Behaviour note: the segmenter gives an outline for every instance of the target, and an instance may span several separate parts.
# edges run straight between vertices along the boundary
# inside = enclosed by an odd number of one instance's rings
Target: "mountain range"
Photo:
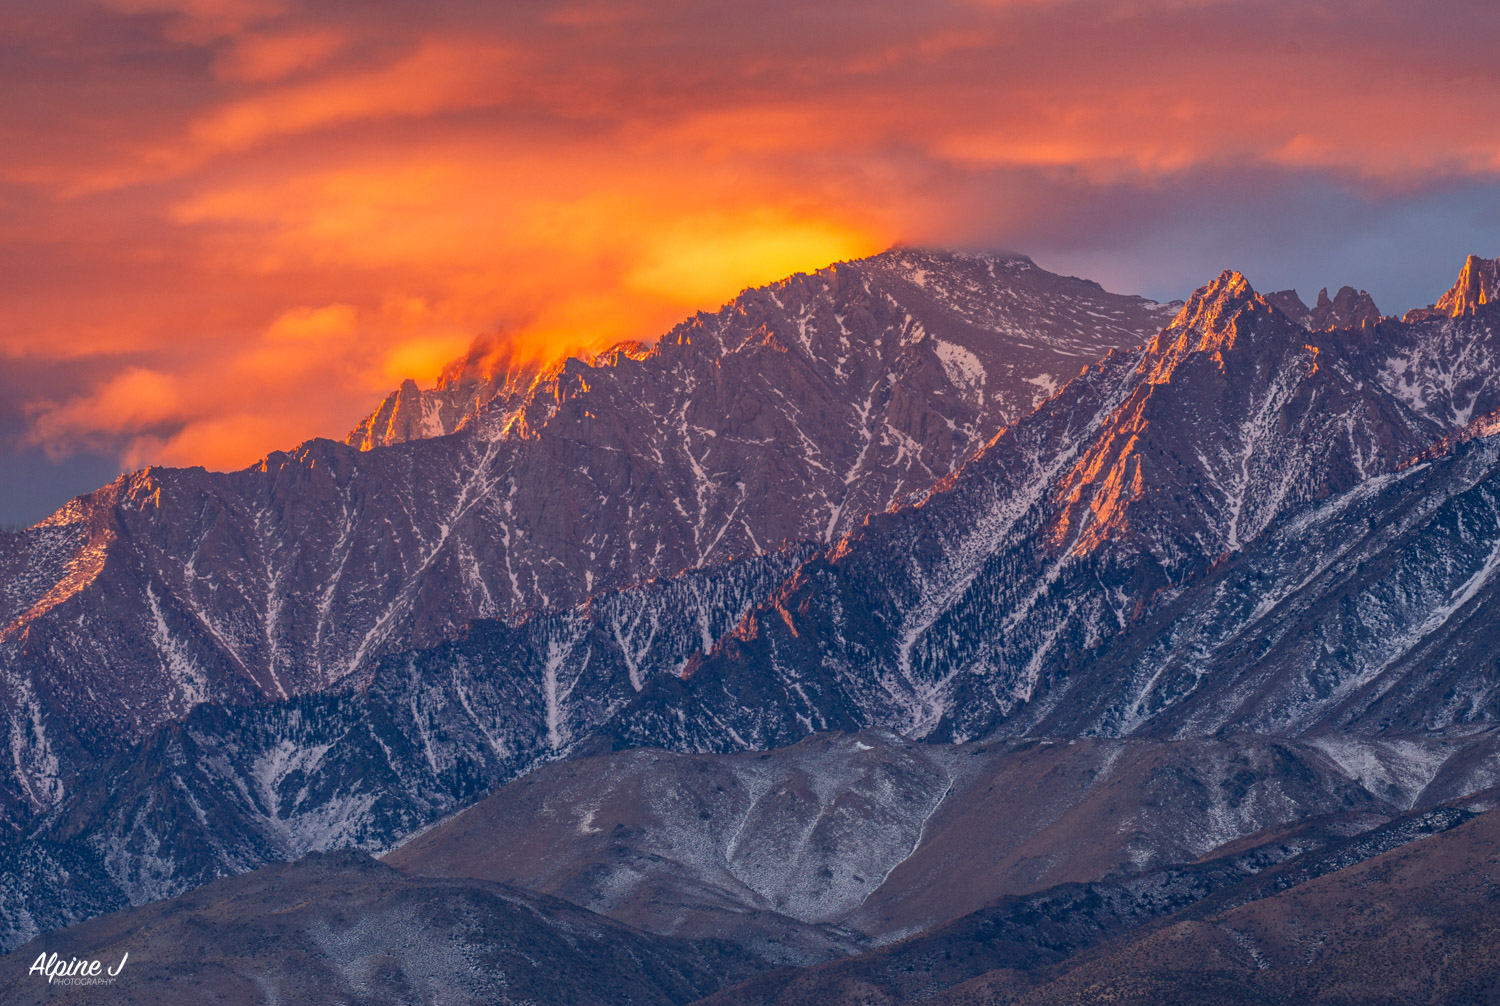
[[[896,251],[744,293],[721,311],[685,322],[648,350],[621,349],[589,362],[571,359],[519,381],[497,377],[499,392],[444,436],[402,443],[385,422],[377,451],[315,440],[237,473],[149,468],[74,501],[32,529],[0,539],[0,694],[12,742],[12,759],[0,788],[0,824],[8,826],[61,800],[76,766],[135,742],[204,701],[237,703],[320,692],[366,678],[382,655],[440,643],[477,618],[515,619],[534,609],[566,607],[599,592],[803,540],[830,542],[870,512],[887,508],[950,472],[989,432],[1014,420],[1102,351],[1147,337],[1172,309],[1041,271],[1025,258]],[[476,393],[463,381],[431,395]]]
[[[240,473],[147,469],[73,502],[33,529],[0,538],[0,683],[12,752],[3,794],[5,947],[72,923],[103,947],[178,909],[192,919],[222,903],[190,892],[226,884],[257,905],[338,882],[407,919],[402,946],[460,924],[451,903],[510,905],[563,928],[587,911],[597,938],[638,964],[579,971],[595,989],[651,986],[674,1003],[717,992],[726,1001],[836,1001],[873,981],[885,1001],[1022,1002],[1085,993],[1096,974],[1142,975],[1128,995],[1160,994],[1179,931],[1216,949],[1224,993],[1276,996],[1296,987],[1245,975],[1223,935],[1350,908],[1348,870],[1406,855],[1405,895],[1437,888],[1428,856],[1491,857],[1488,790],[1499,784],[1493,573],[1500,564],[1500,263],[1473,258],[1435,306],[1390,318],[1349,286],[1309,308],[1291,290],[1263,295],[1232,270],[1165,307],[1043,271],[1024,257],[898,249],[747,292],[658,340],[543,368],[514,366],[483,340],[430,391],[403,384],[343,444],[315,440]],[[972,959],[919,986],[897,976],[914,948]],[[317,978],[327,994],[378,999],[368,966]],[[390,965],[409,988],[450,981],[405,956]],[[1025,936],[1041,911],[1073,935]],[[333,924],[320,914],[284,938],[305,941]],[[212,923],[257,933],[254,913]],[[466,922],[464,945],[500,952]],[[477,985],[454,1002],[502,994]]]

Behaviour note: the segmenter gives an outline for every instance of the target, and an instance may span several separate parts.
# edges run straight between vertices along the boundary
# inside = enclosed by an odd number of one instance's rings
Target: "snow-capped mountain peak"
[[[765,341],[803,356],[838,383],[848,381],[855,368],[873,371],[887,363],[891,350],[926,342],[948,382],[1003,424],[1028,411],[1086,364],[1110,349],[1144,341],[1171,317],[1173,305],[1159,305],[1144,298],[1111,294],[1092,281],[1054,275],[1020,255],[897,247],[881,254],[745,291],[715,314],[700,314],[653,346],[630,341],[577,360],[589,368],[611,368],[652,357],[664,345],[696,344],[702,353],[743,355]],[[346,442],[363,449],[451,433],[473,422],[480,413],[507,417],[519,410],[530,411],[529,429],[537,425],[533,399],[549,390],[545,377],[560,364],[517,363],[501,339],[485,336],[448,368],[432,390],[407,381],[352,431]],[[877,328],[861,317],[860,299],[883,302]]]

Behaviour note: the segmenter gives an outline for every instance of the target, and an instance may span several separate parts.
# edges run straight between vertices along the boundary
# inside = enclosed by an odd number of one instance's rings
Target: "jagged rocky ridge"
[[[756,333],[746,320],[783,327],[834,383],[860,392],[847,400],[857,405],[871,383],[857,376],[870,334],[864,311],[884,297],[895,311],[883,324],[897,335],[880,359],[888,364],[908,342],[931,338],[930,347],[948,381],[977,413],[980,428],[997,427],[1023,415],[1080,367],[1109,349],[1148,339],[1177,307],[1108,293],[1093,282],[1049,273],[1021,255],[947,253],[915,248],[897,248],[873,258],[838,265],[812,275],[745,292],[715,315],[702,314],[671,332],[668,339],[690,338],[706,326],[716,330],[726,355],[739,356],[755,344],[743,338]],[[447,366],[432,390],[407,381],[354,429],[345,442],[364,449],[452,433],[482,420],[507,424],[545,404],[556,369],[515,357],[502,339],[481,336],[465,357]],[[652,348],[631,341],[585,362],[614,366],[620,356],[648,361]],[[908,340],[912,323],[925,334]],[[901,311],[911,314],[890,327]],[[766,312],[768,296],[776,310]]]
[[[648,349],[627,346],[589,362],[571,359],[519,382],[499,376],[480,393],[473,366],[461,363],[449,391],[467,396],[455,434],[404,443],[388,427],[375,451],[315,440],[239,473],[147,468],[77,500],[31,530],[0,537],[0,690],[12,755],[0,785],[0,827],[57,803],[77,766],[122,748],[204,701],[249,702],[321,691],[367,676],[381,656],[450,639],[470,620],[575,604],[597,592],[801,540],[831,541],[864,517],[928,487],[982,442],[1107,349],[1149,338],[1172,309],[1046,272],[1022,257],[899,250],[747,292],[715,314],[698,314]]]
[[[1416,690],[1429,617],[1486,639],[1481,593],[1499,528],[1488,505],[1497,450],[1483,435],[1496,404],[1493,307],[1454,317],[1313,333],[1257,295],[1239,275],[1227,274],[1197,294],[1150,345],[1095,364],[916,503],[875,517],[810,558],[799,554],[736,594],[705,634],[690,611],[666,635],[691,642],[644,658],[611,632],[569,630],[590,612],[540,615],[519,627],[536,641],[519,647],[509,626],[491,623],[436,648],[381,659],[362,694],[303,698],[261,707],[203,707],[181,730],[197,746],[184,758],[159,738],[110,766],[112,778],[135,773],[141,784],[117,794],[79,796],[51,818],[74,820],[74,832],[37,832],[37,839],[67,844],[85,832],[97,835],[119,897],[151,898],[222,872],[318,846],[316,836],[377,847],[540,761],[606,744],[716,751],[775,746],[824,729],[882,726],[934,741],[1005,735],[1169,734],[1192,737],[1224,726],[1211,718],[1224,689],[1243,696],[1239,716],[1288,737],[1337,724],[1367,735],[1343,755],[1355,767],[1380,736],[1410,731],[1445,744],[1494,720],[1482,693]],[[1369,587],[1361,617],[1380,620],[1385,651],[1353,648],[1342,666],[1290,633],[1279,643],[1252,634],[1261,600],[1298,604],[1317,632],[1352,582]],[[282,845],[254,837],[247,855],[198,842],[187,859],[166,846],[197,830],[258,837],[266,820],[305,837]],[[1349,698],[1389,671],[1380,694],[1405,695],[1404,719],[1346,713]],[[1270,664],[1238,678],[1218,672],[1247,643]],[[386,808],[366,807],[352,767],[374,764],[369,791],[389,795]],[[231,807],[267,773],[274,796]],[[1485,684],[1461,652],[1452,678]],[[202,784],[177,785],[174,757]],[[1449,767],[1458,793],[1466,783],[1462,758]],[[1353,514],[1368,533],[1356,554]],[[202,793],[229,809],[203,813]]]
[[[1340,329],[1365,327],[1379,322],[1382,316],[1368,292],[1344,285],[1331,300],[1326,288],[1320,289],[1314,306],[1310,308],[1303,302],[1295,290],[1276,291],[1265,295],[1266,300],[1291,319],[1310,331],[1319,332]]]
[[[1341,703],[1378,675],[1390,696],[1416,689],[1428,670],[1421,650],[1434,630],[1485,617],[1483,599],[1500,530],[1492,506],[1497,446],[1477,438],[1419,469],[1402,465],[1449,429],[1500,404],[1493,365],[1497,320],[1491,310],[1461,318],[1327,333],[1313,340],[1232,273],[1193,296],[1173,325],[1139,353],[1114,353],[993,442],[918,506],[875,517],[798,572],[685,676],[653,679],[634,719],[618,724],[618,740],[710,747],[731,728],[750,745],[778,744],[810,730],[885,724],[916,737],[959,740],[993,733],[1053,735],[1211,732],[1230,724],[1294,733],[1328,722],[1376,733],[1391,726],[1374,713],[1343,715]],[[1404,721],[1423,730],[1489,720],[1483,686],[1471,682],[1465,697],[1440,710],[1437,695],[1413,696]],[[1271,598],[1316,610],[1315,624],[1262,621]],[[1238,641],[1280,668],[1233,678],[1245,656],[1227,648]],[[1230,711],[1215,712],[1231,684],[1254,691]],[[1201,623],[1214,612],[1242,619],[1238,629]],[[1461,342],[1465,352],[1444,357],[1434,347]],[[1337,639],[1329,614],[1348,611]],[[697,723],[671,711],[704,708]],[[1350,542],[1352,514],[1365,534]],[[1424,369],[1441,359],[1442,378]],[[1333,581],[1344,561],[1350,580]]]

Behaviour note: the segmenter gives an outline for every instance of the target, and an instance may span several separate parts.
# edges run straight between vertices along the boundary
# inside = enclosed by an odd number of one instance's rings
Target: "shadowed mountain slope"
[[[756,969],[755,961],[733,946],[711,941],[697,943],[650,936],[546,896],[479,882],[456,883],[407,877],[358,853],[346,852],[275,866],[212,884],[182,898],[99,918],[8,955],[0,998],[11,1004],[54,1002],[57,994],[101,994],[118,1003],[208,1002],[231,1003],[495,1004],[540,1002],[586,1006],[599,1003],[682,1004]],[[52,986],[20,965],[53,950],[65,960],[73,956],[115,963],[130,954],[114,985],[101,990]]]
[[[1490,1003],[1500,1000],[1496,949],[1500,932],[1500,893],[1494,876],[1500,861],[1500,815],[1492,811],[1440,833],[1396,847],[1265,896],[1192,908],[1143,936],[1121,938],[1080,959],[1036,975],[996,971],[924,1000],[938,1006],[1029,1006],[1107,1002],[1172,1006],[1305,1002],[1405,1004]]]
[[[730,985],[708,1001],[730,1003],[904,1003],[949,995],[1012,996],[1074,985],[1073,970],[1089,976],[1098,959],[1133,966],[1160,935],[1219,928],[1246,912],[1275,915],[1293,897],[1304,913],[1339,913],[1317,884],[1398,853],[1488,819],[1489,795],[1399,816],[1313,746],[1245,737],[1229,742],[1116,741],[995,748],[912,745],[868,734],[820,738],[786,751],[728,756],[686,756],[639,752],[549,766],[376,863],[357,853],[323,854],[216,882],[175,899],[106,916],[36,941],[6,959],[22,963],[47,950],[114,961],[129,949],[130,964],[111,996],[126,1002],[189,996],[225,1001],[684,1002]],[[1109,858],[1077,862],[1077,848],[1058,847],[1051,864],[1087,878],[1049,886],[1039,879],[944,925],[841,961],[754,975],[779,962],[838,957],[869,943],[855,930],[806,923],[752,904],[759,897],[798,914],[834,912],[864,878],[839,871],[879,865],[887,839],[897,838],[935,758],[958,777],[941,799],[969,805],[968,825],[986,818],[988,831],[953,838],[954,825],[929,812],[916,844],[935,838],[949,864],[940,883],[964,884],[964,852],[1012,841],[1017,822],[1041,816],[1053,838],[1106,841],[1114,830],[1089,816],[1136,808],[1130,863],[1089,878]],[[493,879],[506,873],[596,899],[611,917],[636,917],[638,928]],[[4,987],[7,1001],[44,1001],[45,985],[16,966]],[[1232,973],[1265,962],[1241,939],[1241,949],[1209,984],[1257,979]],[[1339,967],[1326,933],[1293,925],[1291,934]],[[1140,980],[1160,992],[1176,973],[1151,961]],[[676,938],[641,931],[717,929],[726,939]],[[1272,823],[1227,844],[1211,844],[1258,821]],[[1298,982],[1316,982],[1324,971],[1303,966]],[[1215,822],[1208,830],[1184,828],[1194,817]]]
[[[1265,829],[1331,813],[1381,822],[1420,800],[1425,781],[1404,773],[1405,791],[1367,785],[1327,753],[1320,742],[1283,742],[1247,735],[1215,741],[1091,740],[948,746],[911,743],[881,732],[820,735],[772,753],[720,756],[634,751],[547,765],[387,855],[387,861],[412,873],[488,879],[546,891],[650,931],[697,936],[736,931],[735,914],[751,908],[887,940],[946,921],[999,897],[1191,861],[1227,843]],[[1495,750],[1489,737],[1462,744],[1422,743],[1389,753],[1373,743],[1361,749],[1368,760],[1407,769],[1423,759],[1482,766]]]

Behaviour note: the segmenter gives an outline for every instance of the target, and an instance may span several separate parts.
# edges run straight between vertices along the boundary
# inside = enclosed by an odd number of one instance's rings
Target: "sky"
[[[427,384],[479,334],[539,359],[658,335],[692,311],[714,308],[743,288],[901,243],[1024,251],[1044,267],[1161,299],[1181,297],[1229,266],[1263,289],[1365,287],[1388,314],[1436,300],[1470,252],[1500,256],[1500,4],[1489,2],[1129,0],[844,0],[785,2],[390,0],[9,0],[0,7],[0,492],[0,525],[24,525],[121,472],[154,463],[232,469],[316,435],[340,438],[405,376]]]

